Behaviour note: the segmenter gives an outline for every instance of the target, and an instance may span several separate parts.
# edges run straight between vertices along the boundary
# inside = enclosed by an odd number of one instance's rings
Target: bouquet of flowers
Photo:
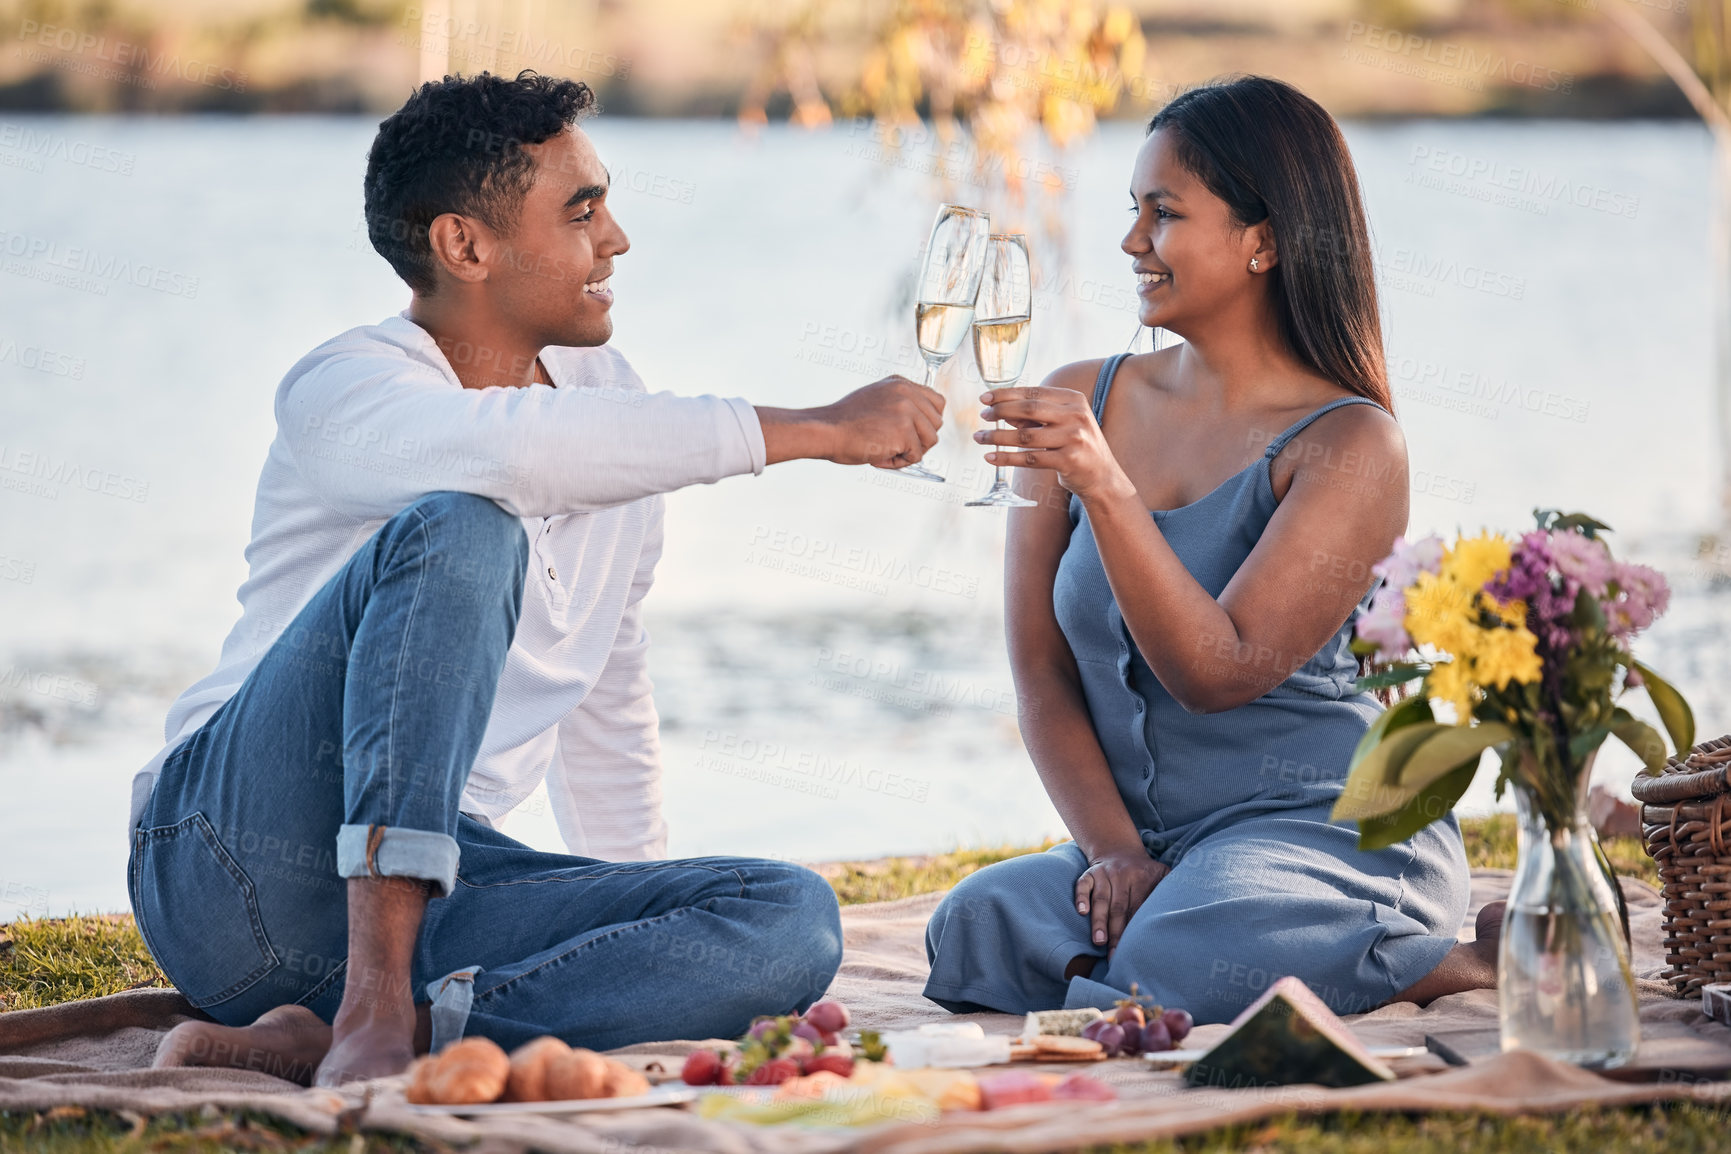
[[[1585,515],[1535,509],[1537,528],[1516,540],[1494,533],[1459,538],[1450,549],[1437,536],[1399,544],[1373,571],[1385,581],[1358,624],[1352,651],[1392,665],[1356,682],[1360,690],[1420,681],[1420,687],[1376,717],[1353,753],[1345,786],[1332,817],[1357,820],[1363,849],[1396,844],[1450,811],[1472,782],[1484,749],[1496,748],[1502,757],[1496,796],[1512,782],[1524,791],[1553,831],[1575,819],[1583,774],[1599,744],[1613,734],[1641,757],[1650,773],[1665,765],[1665,744],[1656,732],[1613,701],[1628,688],[1644,687],[1679,754],[1692,747],[1694,723],[1689,705],[1673,687],[1631,655],[1630,642],[1668,607],[1669,589],[1663,575],[1650,567],[1615,560],[1600,535],[1609,527]],[[1453,720],[1438,721],[1432,700],[1448,703]]]

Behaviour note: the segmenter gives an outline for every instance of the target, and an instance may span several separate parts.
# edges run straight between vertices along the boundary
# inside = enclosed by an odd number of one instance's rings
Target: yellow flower
[[[1473,659],[1475,677],[1479,684],[1505,687],[1511,680],[1523,684],[1537,681],[1542,674],[1542,660],[1536,652],[1536,636],[1524,627],[1510,629],[1494,629],[1481,631],[1482,637]]]
[[[1470,589],[1464,589],[1457,583],[1437,574],[1421,572],[1406,593],[1405,627],[1417,645],[1429,644],[1448,652],[1458,654],[1468,643],[1468,635],[1474,619]]]
[[[1504,537],[1486,532],[1476,537],[1458,539],[1454,547],[1445,554],[1440,563],[1440,574],[1457,582],[1469,591],[1479,590],[1497,571],[1509,568],[1511,557],[1511,543]]]
[[[1482,600],[1499,617],[1511,626],[1524,630],[1527,612],[1527,604],[1522,600],[1517,599],[1504,602],[1500,601],[1487,593]]]
[[[1472,683],[1466,661],[1456,660],[1434,664],[1425,679],[1426,691],[1430,697],[1446,700],[1454,706],[1458,725],[1470,722],[1472,708]]]

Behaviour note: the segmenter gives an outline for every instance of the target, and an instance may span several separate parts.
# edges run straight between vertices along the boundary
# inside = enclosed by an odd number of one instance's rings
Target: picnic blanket
[[[855,1130],[751,1126],[702,1119],[689,1110],[666,1108],[559,1116],[492,1117],[473,1121],[414,1113],[402,1102],[401,1077],[332,1090],[304,1089],[257,1070],[149,1069],[157,1041],[190,1010],[173,990],[144,990],[55,1007],[0,1015],[0,1110],[33,1112],[66,1105],[138,1115],[244,1109],[279,1118],[313,1132],[394,1131],[489,1154],[534,1150],[580,1154],[615,1154],[629,1146],[662,1151],[899,1154],[985,1150],[1036,1152],[1174,1136],[1291,1112],[1484,1110],[1504,1114],[1572,1111],[1679,1099],[1731,1101],[1731,1085],[1695,1072],[1730,1065],[1731,1029],[1703,1017],[1698,999],[1678,999],[1659,981],[1661,895],[1644,883],[1625,878],[1641,989],[1643,1048],[1638,1064],[1663,1067],[1644,1081],[1615,1080],[1525,1053],[1498,1054],[1496,992],[1479,991],[1442,998],[1425,1008],[1397,1004],[1346,1020],[1370,1044],[1419,1044],[1426,1033],[1442,1036],[1474,1061],[1451,1069],[1429,1056],[1397,1062],[1400,1081],[1338,1091],[1311,1086],[1253,1089],[1185,1088],[1177,1074],[1154,1071],[1131,1059],[1096,1063],[1085,1069],[1118,1088],[1120,1101],[1096,1106],[1064,1101],[985,1113],[950,1114],[935,1122],[894,1121]],[[844,1001],[863,1028],[902,1028],[951,1017],[923,999],[923,925],[941,894],[845,908],[846,959],[830,994]],[[640,1067],[657,1061],[673,1072],[696,1042],[666,1042],[613,1052]],[[1474,909],[1507,893],[1510,871],[1477,870],[1474,875]],[[990,1032],[1018,1033],[1021,1023],[1007,1014],[970,1015]],[[1187,1045],[1207,1045],[1227,1028],[1198,1026]]]

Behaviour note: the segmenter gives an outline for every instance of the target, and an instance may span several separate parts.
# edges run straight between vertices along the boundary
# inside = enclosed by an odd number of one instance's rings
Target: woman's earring
[[[1257,258],[1252,258],[1249,263],[1250,270],[1254,272],[1259,270],[1259,262]]]

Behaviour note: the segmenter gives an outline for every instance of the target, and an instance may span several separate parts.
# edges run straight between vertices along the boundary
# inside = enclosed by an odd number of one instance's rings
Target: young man
[[[821,409],[785,411],[716,398],[650,394],[609,340],[610,272],[629,244],[608,206],[608,175],[576,121],[594,102],[584,84],[528,74],[427,83],[381,126],[369,157],[364,191],[371,241],[414,291],[405,314],[334,337],[292,367],[276,393],[277,434],[260,478],[240,618],[215,669],[170,709],[166,747],[134,780],[129,895],[151,952],[191,1003],[219,1023],[185,1023],[164,1040],[158,1063],[256,1065],[327,1084],[400,1072],[416,1054],[469,1031],[510,1046],[547,1032],[597,1049],[656,1039],[737,1035],[756,1014],[793,1012],[821,996],[839,965],[842,939],[834,895],[815,873],[782,863],[731,857],[662,862],[658,744],[640,607],[661,548],[662,493],[800,457],[893,468],[919,459],[936,440],[942,401],[903,378],[887,378]],[[490,828],[545,779],[570,856],[535,852]]]

